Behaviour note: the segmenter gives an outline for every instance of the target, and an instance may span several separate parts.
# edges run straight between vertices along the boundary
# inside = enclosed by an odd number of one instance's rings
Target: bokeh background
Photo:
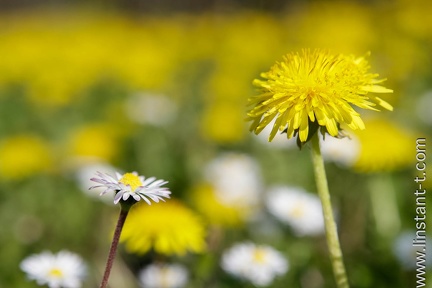
[[[362,56],[370,53],[371,70],[388,79],[384,84],[395,92],[384,98],[395,107],[393,112],[364,113],[367,130],[356,134],[361,146],[349,163],[327,161],[328,177],[348,273],[354,287],[414,287],[416,270],[399,259],[409,259],[409,245],[396,245],[400,236],[414,229],[416,176],[415,139],[419,137],[430,139],[432,123],[432,2],[426,0],[312,1],[245,1],[223,0],[201,1],[0,1],[0,287],[36,287],[19,268],[19,263],[28,255],[46,250],[57,251],[65,249],[79,253],[89,265],[89,275],[83,287],[96,287],[100,280],[118,210],[109,197],[101,198],[87,189],[94,170],[136,171],[141,174],[166,179],[174,197],[199,217],[206,229],[206,252],[166,256],[163,261],[183,263],[189,270],[188,287],[249,287],[247,283],[226,274],[220,267],[220,254],[234,243],[247,240],[272,246],[290,260],[289,272],[274,281],[270,287],[335,287],[323,235],[301,236],[272,216],[265,204],[267,188],[277,185],[296,186],[316,194],[308,147],[301,150],[284,140],[267,143],[265,137],[251,135],[244,119],[248,97],[257,93],[250,83],[286,53],[307,48],[325,48],[334,52]],[[255,182],[258,201],[246,209],[238,203],[249,203],[247,193],[232,203],[218,201],[212,193],[212,178],[206,173],[209,163],[228,155],[245,159],[253,173],[238,181]],[[153,252],[135,255],[121,247],[112,276],[112,287],[137,287],[137,271],[159,257]],[[229,185],[237,187],[236,179],[230,179]],[[152,219],[143,219],[142,226]]]

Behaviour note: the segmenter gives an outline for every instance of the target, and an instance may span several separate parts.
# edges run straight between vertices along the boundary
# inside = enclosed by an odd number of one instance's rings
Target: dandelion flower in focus
[[[122,174],[116,173],[116,178],[106,173],[97,172],[98,177],[90,178],[91,181],[101,184],[99,185],[93,186],[89,189],[102,188],[106,189],[99,195],[103,195],[108,192],[113,191],[115,192],[114,203],[117,204],[120,200],[127,201],[131,197],[136,201],[144,200],[147,204],[151,205],[151,200],[157,203],[164,198],[170,198],[171,192],[165,187],[160,187],[169,182],[162,180],[158,180],[154,177],[146,178],[144,176],[140,176],[135,172]]]
[[[77,255],[68,251],[60,251],[57,255],[50,252],[44,252],[40,254],[32,255],[22,261],[20,267],[27,275],[29,279],[36,281],[38,285],[46,285],[50,288],[79,288],[86,275],[86,266],[82,259]]]
[[[326,132],[332,136],[337,136],[340,129],[340,124],[345,124],[353,130],[366,128],[359,114],[352,106],[378,111],[378,106],[392,111],[392,106],[380,98],[368,93],[391,93],[391,90],[377,84],[383,83],[386,79],[377,79],[378,74],[369,73],[369,65],[365,57],[356,58],[352,56],[338,55],[333,55],[323,50],[310,50],[306,49],[299,53],[291,53],[286,55],[282,62],[277,62],[268,72],[260,74],[265,80],[254,80],[253,84],[259,88],[262,93],[249,99],[250,108],[247,120],[252,121],[250,129],[258,135],[272,120],[276,119],[269,137],[270,142],[278,132],[286,130],[288,139],[298,135],[298,140],[304,144],[320,127],[322,132]]]
[[[188,273],[186,269],[182,265],[176,264],[151,264],[140,271],[138,277],[143,288],[180,288],[184,287],[187,283],[188,279]]]
[[[309,236],[319,235],[324,233],[324,223],[322,207],[318,196],[307,192],[300,188],[283,186],[274,186],[269,189],[266,202],[269,212],[282,222],[289,225],[293,230],[296,235],[300,236],[311,235]]]
[[[280,253],[271,247],[264,245],[258,245],[248,242],[246,243],[240,243],[233,246],[222,255],[221,266],[227,272],[237,277],[248,281],[257,286],[269,286],[275,277],[285,274],[289,267],[287,259]]]
[[[199,216],[180,202],[175,200],[170,201],[159,205],[148,206],[139,204],[132,206],[125,224],[122,231],[120,242],[125,243],[126,250],[132,253],[143,254],[152,248],[158,253],[166,255],[184,255],[187,251],[198,253],[205,251],[205,228]]]

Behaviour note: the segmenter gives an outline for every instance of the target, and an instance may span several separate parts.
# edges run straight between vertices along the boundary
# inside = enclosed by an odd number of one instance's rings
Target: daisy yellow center
[[[119,181],[121,183],[127,186],[130,186],[132,191],[135,191],[138,187],[142,186],[142,183],[139,177],[139,176],[136,175],[132,173],[125,173]]]
[[[290,214],[294,217],[296,218],[300,218],[304,215],[305,211],[304,212],[304,207],[303,203],[302,203],[298,205],[293,209],[292,209]]]
[[[54,268],[49,271],[49,276],[59,278],[63,276],[63,272],[59,269],[58,268]]]
[[[265,263],[266,261],[266,253],[262,248],[258,248],[254,250],[253,256],[253,260],[257,263]]]

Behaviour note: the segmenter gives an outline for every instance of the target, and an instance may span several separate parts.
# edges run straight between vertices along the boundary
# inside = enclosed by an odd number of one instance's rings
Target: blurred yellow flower
[[[30,135],[18,135],[3,140],[0,144],[0,177],[13,180],[24,178],[40,172],[46,171],[52,166],[52,157],[49,145],[42,139],[36,136]]]
[[[368,92],[381,93],[391,93],[391,90],[377,84],[382,83],[385,79],[376,79],[378,74],[368,73],[369,67],[367,60],[363,57],[356,58],[352,56],[333,55],[323,50],[312,50],[305,49],[300,53],[293,53],[287,54],[282,62],[278,62],[266,73],[260,74],[265,80],[254,80],[254,85],[260,88],[261,94],[250,98],[249,103],[251,107],[248,113],[248,120],[253,121],[249,129],[258,134],[274,119],[276,119],[269,137],[270,142],[278,132],[287,128],[287,137],[291,138],[299,133],[299,141],[305,142],[314,134],[319,126],[332,136],[337,136],[339,132],[339,125],[345,123],[352,129],[364,129],[364,125],[359,113],[355,111],[351,105],[357,106],[364,109],[376,110],[377,105],[392,111],[392,106],[376,96],[369,96]]]
[[[93,124],[81,127],[72,132],[70,143],[70,154],[75,157],[81,157],[96,158],[101,160],[110,161],[117,155],[119,147],[118,146],[118,133],[111,125],[99,123],[101,124]]]
[[[287,27],[290,27],[289,31],[293,34],[294,42],[299,47],[323,47],[342,53],[362,53],[374,46],[378,38],[377,27],[377,23],[374,17],[373,10],[367,5],[353,1],[313,1],[306,4],[308,9],[295,10],[297,13],[290,15],[292,17],[286,17]]]
[[[169,202],[148,206],[150,205],[139,203],[135,204],[131,209],[121,235],[120,242],[125,243],[126,250],[132,253],[143,254],[153,248],[158,253],[168,255],[183,255],[187,252],[193,252],[198,253],[203,252],[206,248],[205,238],[206,234],[205,228],[199,216],[193,211],[186,207],[178,200],[170,200]]]
[[[211,106],[204,112],[201,130],[203,135],[207,138],[218,143],[224,144],[229,143],[235,143],[244,139],[244,134],[245,128],[244,124],[243,107],[239,107],[235,104],[221,101]]]
[[[407,166],[415,161],[415,138],[413,134],[404,130],[397,125],[387,120],[378,118],[365,121],[368,128],[363,131],[356,131],[356,135],[360,143],[360,150],[357,161],[354,163],[354,167],[357,171],[364,172],[379,172],[396,170]]]
[[[192,195],[192,200],[197,209],[205,218],[209,224],[220,226],[229,227],[235,227],[240,226],[244,223],[245,219],[250,213],[241,209],[237,207],[227,205],[218,200],[213,187],[209,184],[201,184],[193,188]]]

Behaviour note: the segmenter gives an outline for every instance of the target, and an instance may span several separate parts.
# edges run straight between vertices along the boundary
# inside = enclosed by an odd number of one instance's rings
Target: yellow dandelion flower
[[[119,147],[118,146],[118,140],[119,136],[117,131],[110,125],[102,123],[97,123],[80,127],[72,132],[69,150],[71,155],[81,157],[92,157],[110,161],[117,155]]]
[[[139,203],[132,206],[121,234],[120,241],[125,243],[126,250],[132,253],[143,254],[153,248],[158,253],[168,255],[184,255],[187,251],[192,252],[199,253],[204,251],[206,246],[205,241],[205,228],[199,216],[180,202],[181,201],[172,200],[168,202],[150,206]]]
[[[201,132],[207,138],[217,143],[224,144],[229,144],[239,142],[244,138],[244,110],[234,103],[230,103],[221,101],[217,103],[210,105],[203,116]]]
[[[369,92],[378,93],[389,93],[393,91],[377,84],[382,83],[386,79],[377,79],[378,74],[369,73],[369,64],[364,57],[345,56],[341,54],[333,55],[326,51],[317,49],[313,51],[306,49],[299,53],[291,53],[286,55],[282,62],[277,62],[268,72],[260,74],[265,80],[254,79],[253,84],[261,89],[261,94],[249,98],[249,104],[253,107],[249,110],[247,120],[253,121],[249,129],[258,134],[275,118],[274,125],[269,137],[269,142],[273,139],[278,131],[282,131],[286,129],[288,138],[292,138],[298,134],[300,143],[304,143],[317,131],[318,127],[332,136],[337,136],[340,130],[339,125],[345,123],[353,130],[365,128],[364,124],[359,114],[351,105],[366,109],[378,111],[376,105],[392,111],[392,106],[377,96],[369,96]]]
[[[19,135],[5,139],[0,145],[0,175],[1,177],[15,180],[24,178],[40,172],[48,170],[52,164],[52,156],[50,152],[50,148],[46,142],[36,136],[28,135]]]
[[[377,118],[365,121],[369,128],[355,133],[360,143],[360,150],[358,158],[354,165],[354,169],[361,172],[374,172],[391,171],[411,165],[415,160],[415,142],[415,138],[413,134],[386,120]]]

